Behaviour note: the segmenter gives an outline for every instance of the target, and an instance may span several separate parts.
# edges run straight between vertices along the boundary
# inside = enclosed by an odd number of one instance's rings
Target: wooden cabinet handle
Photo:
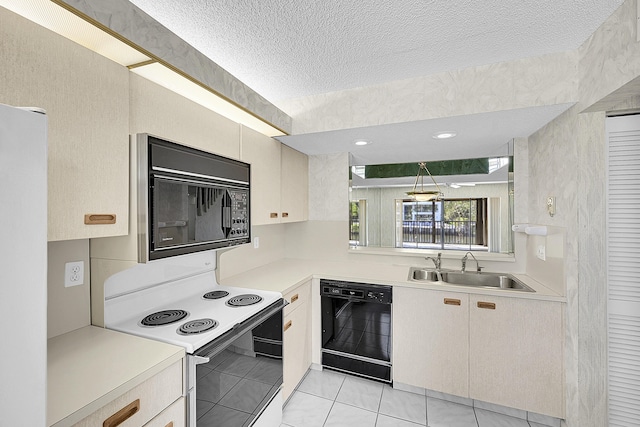
[[[293,303],[299,299],[299,294],[296,294],[292,296],[291,299],[291,303]]]
[[[461,304],[461,300],[459,299],[444,298],[444,304],[447,305],[455,305],[460,306]]]
[[[283,218],[288,218],[289,215],[288,212],[283,212],[282,215]]]
[[[284,326],[284,331],[286,331],[292,326],[292,322],[290,319]]]
[[[173,421],[172,421],[168,423],[165,427],[174,427],[174,425]]]
[[[103,427],[114,427],[118,426],[135,414],[140,410],[140,399],[136,399],[136,400],[120,410],[118,412],[111,416],[103,422]]]
[[[273,212],[271,213],[270,214],[270,218],[278,218],[278,213]]]
[[[483,309],[490,309],[495,310],[496,306],[496,304],[495,303],[479,301],[478,303],[477,301],[477,307]]]
[[[85,214],[84,219],[84,223],[87,225],[110,224],[116,224],[116,214]]]

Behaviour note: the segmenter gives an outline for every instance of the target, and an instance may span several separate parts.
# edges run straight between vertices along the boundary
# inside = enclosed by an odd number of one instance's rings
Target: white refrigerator
[[[43,113],[0,104],[0,317],[0,426],[46,426],[47,368],[47,116]]]

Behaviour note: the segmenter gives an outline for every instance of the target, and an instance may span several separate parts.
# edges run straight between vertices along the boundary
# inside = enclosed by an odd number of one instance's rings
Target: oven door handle
[[[281,298],[277,301],[255,315],[244,321],[233,326],[233,328],[196,351],[193,356],[207,358],[212,358],[221,352],[238,337],[253,329],[269,318],[283,309],[287,304],[285,300]]]

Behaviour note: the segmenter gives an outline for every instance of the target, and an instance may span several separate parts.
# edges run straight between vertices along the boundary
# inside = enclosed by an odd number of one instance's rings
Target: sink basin
[[[411,280],[426,281],[438,281],[439,279],[436,270],[416,269],[412,269]]]
[[[409,274],[409,280],[416,281],[426,281],[439,282],[463,286],[498,289],[529,292],[535,292],[534,290],[511,275],[506,273],[470,272],[465,272],[445,271],[437,272],[434,270],[412,267]]]

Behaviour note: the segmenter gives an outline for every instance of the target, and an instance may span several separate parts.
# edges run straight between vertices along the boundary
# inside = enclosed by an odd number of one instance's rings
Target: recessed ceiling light
[[[357,140],[356,142],[355,140],[355,145],[362,146],[370,144],[370,142],[365,140]]]
[[[436,139],[446,139],[455,137],[457,135],[456,132],[450,131],[442,131],[434,134],[433,133],[433,138]]]

